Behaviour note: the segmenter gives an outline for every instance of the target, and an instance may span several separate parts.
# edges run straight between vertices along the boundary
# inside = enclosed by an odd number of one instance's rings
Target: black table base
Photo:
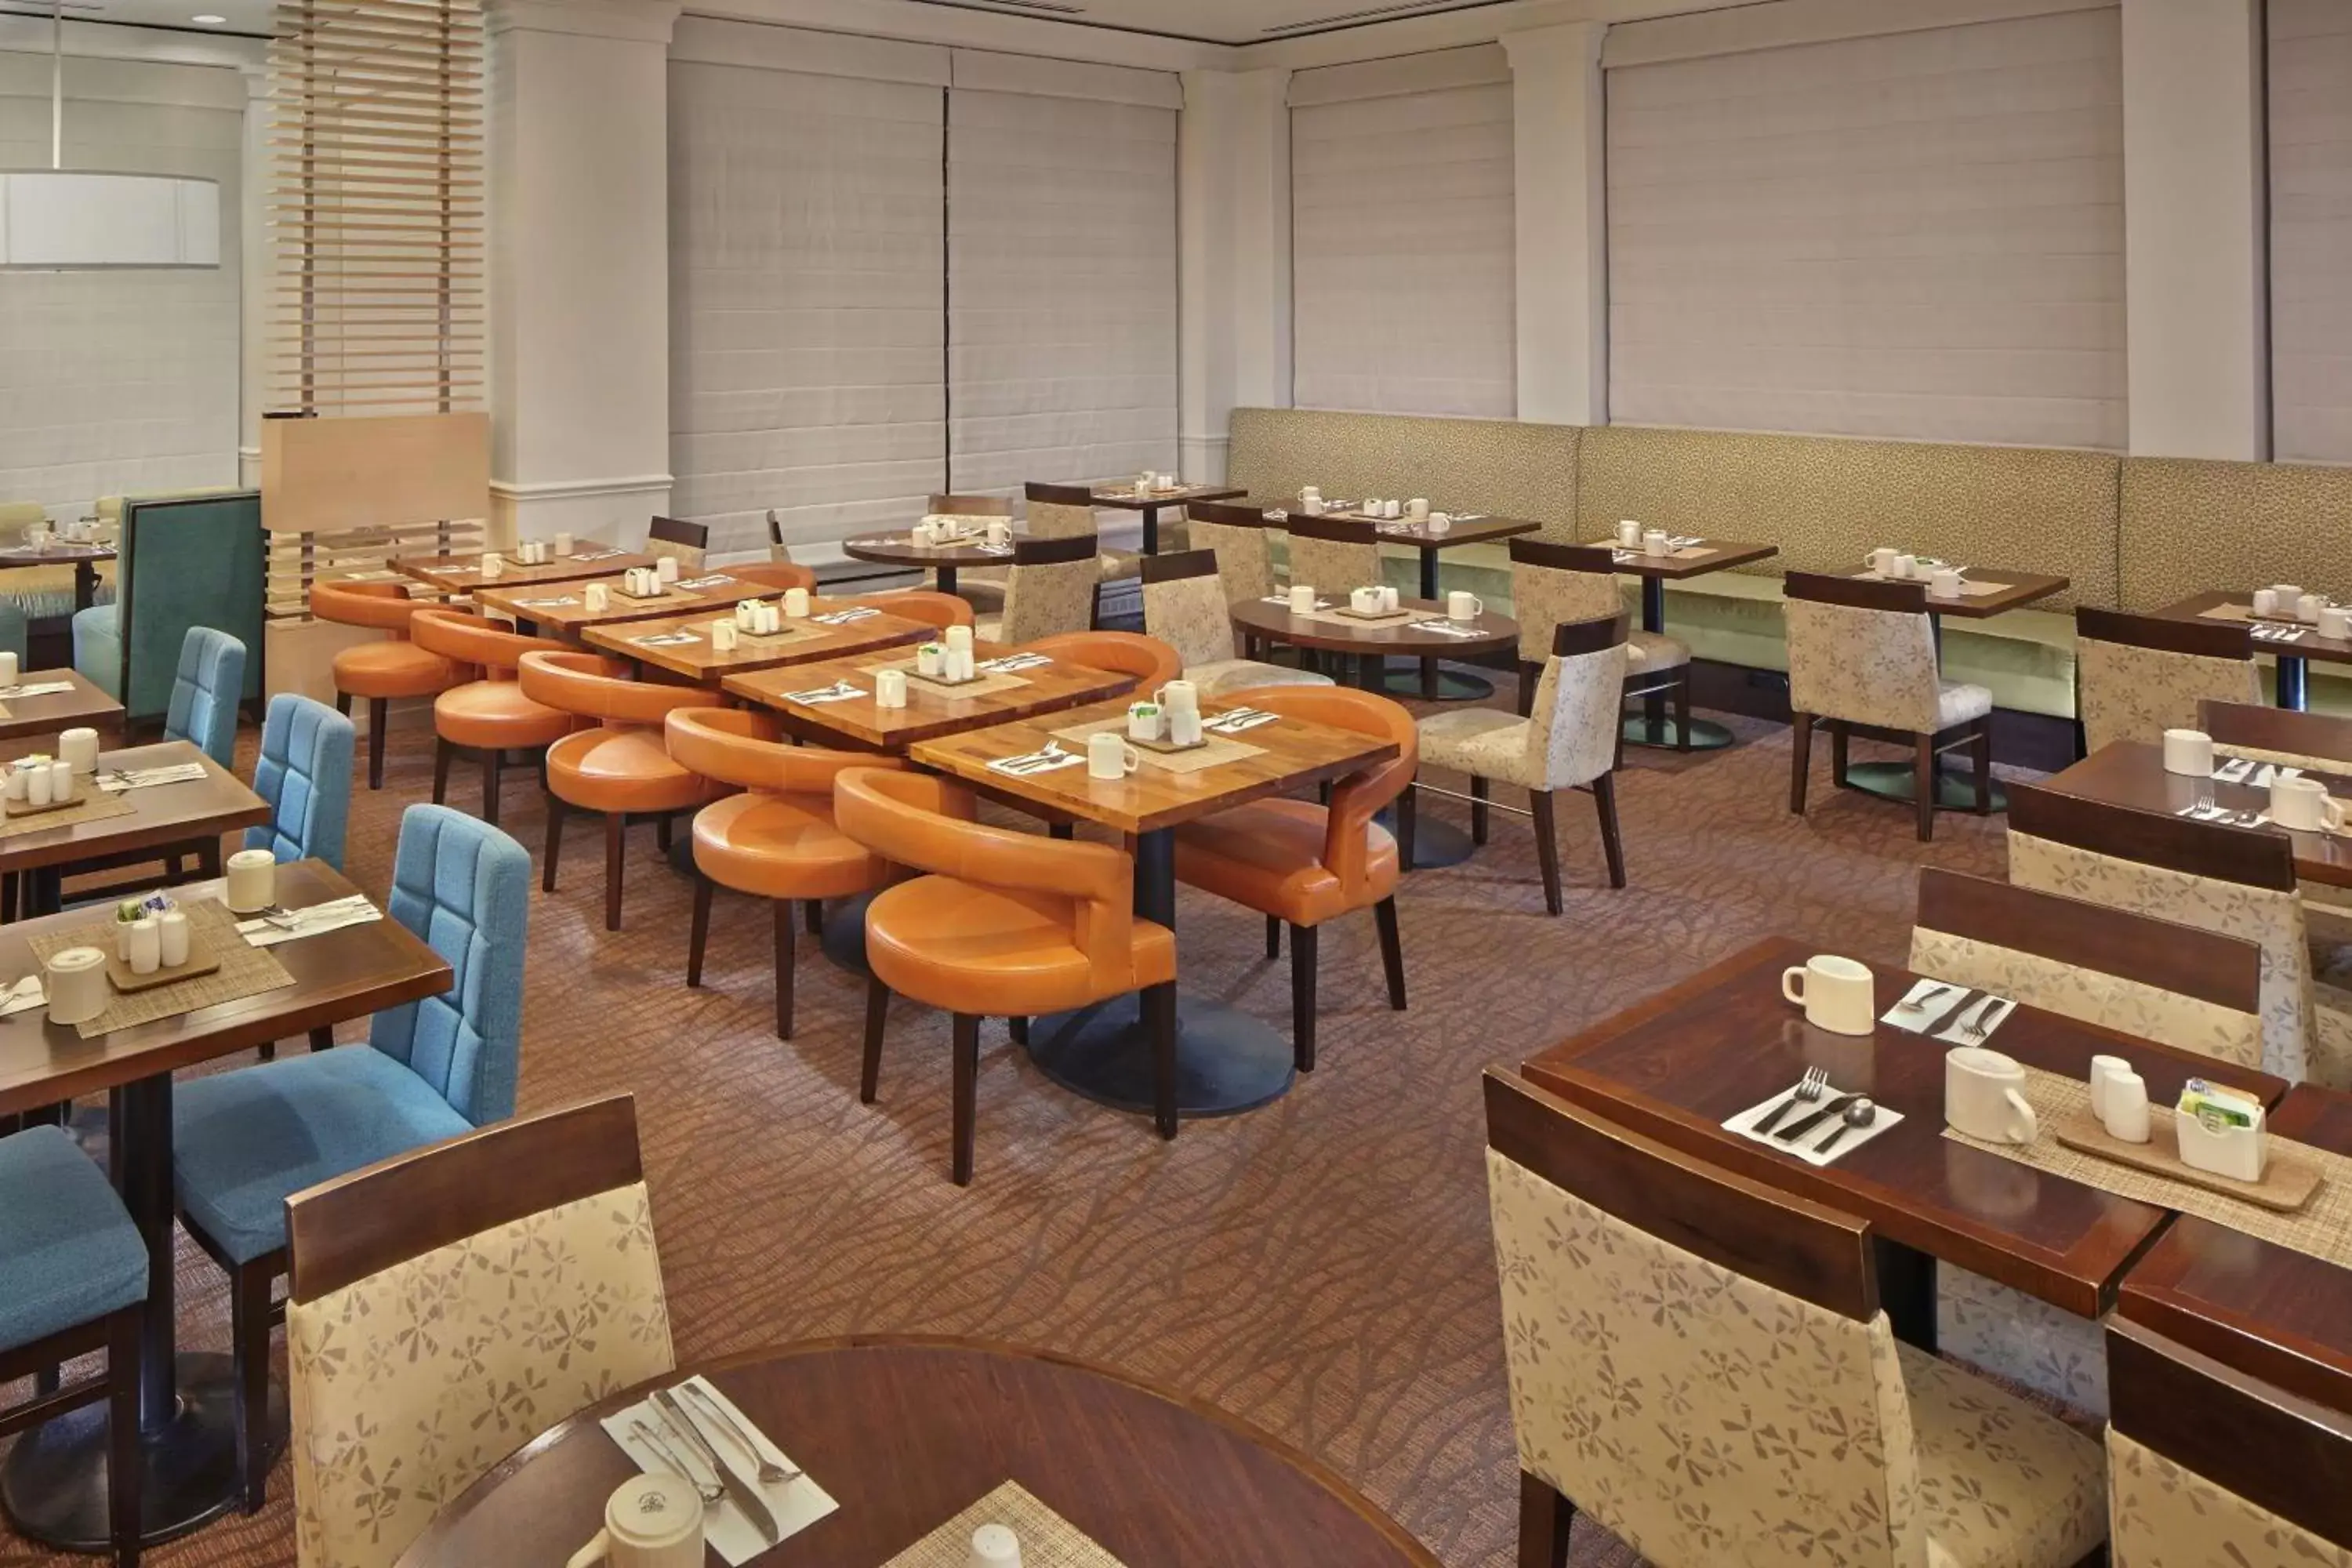
[[[1680,727],[1672,716],[1654,718],[1637,713],[1626,716],[1621,731],[1626,743],[1671,750],[1679,749]],[[1705,752],[1727,749],[1736,743],[1736,737],[1728,728],[1713,721],[1695,718],[1689,721],[1689,751]]]
[[[1278,1099],[1291,1088],[1296,1078],[1291,1043],[1255,1017],[1181,992],[1178,996],[1177,1107],[1182,1118],[1205,1118],[1246,1112]],[[1053,1081],[1087,1099],[1122,1110],[1149,1115],[1154,1111],[1153,1061],[1149,1035],[1140,1019],[1139,996],[1130,994],[1073,1012],[1032,1019],[1027,1047],[1035,1065]]]
[[[1910,763],[1870,762],[1850,763],[1845,785],[1885,799],[1908,803],[1916,801],[1915,770]],[[1936,774],[1937,808],[1973,813],[1976,802],[1974,773],[1951,772],[1939,765]],[[2009,799],[1998,778],[1991,782],[1990,795],[1991,812],[2005,812]]]
[[[1464,863],[1472,858],[1476,847],[1468,832],[1451,822],[1433,817],[1425,809],[1416,812],[1412,864],[1402,867],[1406,870],[1442,868]],[[1373,821],[1394,836],[1398,834],[1396,809],[1392,805],[1375,815]]]
[[[1444,701],[1476,701],[1494,696],[1495,683],[1486,678],[1454,668],[1441,667],[1428,678],[1416,663],[1382,670],[1379,687],[1385,694],[1423,700]]]

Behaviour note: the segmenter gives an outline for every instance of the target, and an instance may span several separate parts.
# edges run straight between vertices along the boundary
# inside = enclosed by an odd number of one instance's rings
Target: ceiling
[[[275,0],[64,0],[64,13],[66,19],[176,29],[196,34],[242,34],[268,37],[274,28]],[[51,12],[47,0],[0,0],[0,16],[47,17]],[[198,26],[192,19],[197,15],[215,15],[225,18],[221,25]]]

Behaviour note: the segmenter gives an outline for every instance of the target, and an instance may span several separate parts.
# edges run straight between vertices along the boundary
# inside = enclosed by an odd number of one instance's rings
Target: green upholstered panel
[[[1339,499],[1425,497],[1438,509],[1531,519],[1547,524],[1546,533],[1566,540],[1573,521],[1578,478],[1579,427],[1502,420],[1445,418],[1288,409],[1237,408],[1231,414],[1226,482],[1247,488],[1254,502],[1287,507],[1308,483]]]
[[[2170,458],[2129,458],[2123,463],[2121,518],[2122,608],[2145,613],[2200,592],[2288,581],[2338,596],[2352,595],[2352,468]]]
[[[1623,517],[1691,534],[1776,543],[1781,554],[1740,570],[1775,576],[1788,570],[1832,571],[1854,566],[1874,546],[1893,545],[1974,565],[2066,575],[2072,591],[2041,602],[2047,608],[2116,603],[2118,457],[2089,452],[1621,426],[1587,428],[1579,445],[1578,539],[1599,540]]]
[[[134,501],[126,510],[118,584],[123,668],[121,694],[131,720],[162,719],[168,707],[184,637],[190,626],[211,626],[242,640],[247,647],[245,696],[251,700],[261,694],[266,549],[258,491],[243,491],[211,496]]]

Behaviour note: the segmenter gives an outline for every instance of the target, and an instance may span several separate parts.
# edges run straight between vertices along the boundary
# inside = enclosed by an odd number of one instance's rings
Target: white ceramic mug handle
[[[2016,1089],[2004,1089],[2003,1095],[2018,1119],[2012,1122],[2009,1133],[2010,1141],[2022,1144],[2033,1142],[2038,1132],[2038,1120],[2032,1107]]]
[[[1483,599],[1474,594],[1472,597],[1473,616],[1483,616],[1485,608]]]
[[[2330,832],[2339,832],[2344,828],[2346,821],[2346,810],[2341,801],[2330,796],[2323,796],[2320,803],[2320,816],[2322,827]]]
[[[593,1539],[567,1560],[565,1568],[591,1568],[592,1564],[606,1561],[610,1556],[611,1538],[609,1530],[600,1530]]]
[[[1139,751],[1130,744],[1125,744],[1123,753],[1123,773],[1133,774],[1139,770],[1141,756]]]
[[[1785,1001],[1803,1006],[1806,1000],[1804,991],[1801,984],[1807,973],[1805,967],[1801,965],[1785,969],[1782,979],[1782,991]]]

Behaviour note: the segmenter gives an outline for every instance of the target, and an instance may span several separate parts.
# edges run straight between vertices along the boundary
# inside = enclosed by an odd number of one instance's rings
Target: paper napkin
[[[704,1439],[741,1481],[756,1489],[775,1517],[782,1539],[788,1539],[838,1509],[838,1502],[808,1475],[766,1486],[758,1481],[756,1468],[719,1423],[707,1421],[696,1408],[693,1395],[678,1394],[679,1401],[692,1413]],[[604,1417],[601,1424],[612,1439],[647,1474],[677,1473],[660,1452],[635,1436],[638,1425],[655,1433],[667,1449],[696,1475],[707,1475],[707,1462],[667,1426],[658,1408],[650,1398]],[[772,1547],[730,1497],[705,1507],[705,1541],[733,1568]],[[719,1406],[756,1440],[768,1458],[789,1470],[800,1468],[777,1443],[755,1425],[706,1378],[698,1375],[686,1380]]]
[[[1901,1113],[1880,1105],[1871,1126],[1848,1129],[1826,1155],[1819,1152],[1819,1145],[1831,1138],[1831,1128],[1844,1125],[1835,1113],[1792,1142],[1784,1141],[1773,1133],[1759,1133],[1752,1130],[1790,1096],[1794,1085],[1721,1122],[1724,1129],[1820,1168],[1831,1164],[1906,1120]],[[1811,1106],[1799,1106],[1780,1119],[1778,1127],[1782,1129],[1817,1112],[1832,1097],[1826,1094],[1822,1101]]]

